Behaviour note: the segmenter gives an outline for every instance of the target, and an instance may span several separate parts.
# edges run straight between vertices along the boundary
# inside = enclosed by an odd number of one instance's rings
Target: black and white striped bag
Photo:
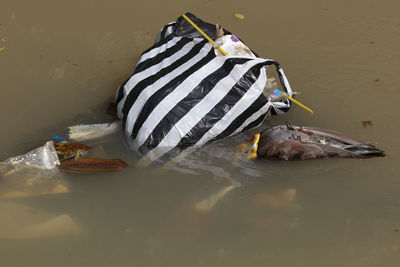
[[[274,60],[258,58],[227,56],[217,56],[212,45],[186,21],[183,17],[179,17],[177,21],[166,25],[159,34],[154,45],[143,53],[131,77],[119,87],[116,100],[118,113],[132,148],[152,160],[169,155],[174,156],[189,147],[197,147],[216,140],[231,136],[261,124],[269,112],[278,113],[286,112],[291,104],[285,99],[280,102],[269,102],[262,92],[267,80],[265,66],[275,65],[283,88],[287,94],[292,95],[288,81],[280,65]],[[188,12],[186,15],[210,37],[215,39],[215,25],[204,22]]]

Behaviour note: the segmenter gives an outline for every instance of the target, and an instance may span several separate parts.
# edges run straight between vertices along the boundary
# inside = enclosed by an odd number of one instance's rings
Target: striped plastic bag
[[[182,17],[179,17],[176,22],[167,24],[160,32],[154,45],[143,52],[132,75],[119,87],[116,98],[118,115],[121,120],[130,145],[135,150],[141,155],[151,160],[174,157],[189,147],[198,147],[211,142],[234,135],[243,131],[259,126],[270,112],[280,114],[288,111],[290,104],[285,98],[279,102],[270,102],[262,93],[267,80],[265,67],[271,65],[275,66],[284,91],[291,96],[292,91],[284,73],[278,62],[273,60],[256,57],[224,56],[217,56],[213,46]],[[206,23],[188,12],[186,15],[209,36],[215,40],[215,25]],[[224,29],[224,34],[231,34]]]

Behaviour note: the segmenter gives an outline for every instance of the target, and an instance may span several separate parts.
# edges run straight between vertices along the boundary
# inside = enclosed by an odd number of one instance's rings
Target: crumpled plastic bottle
[[[19,170],[28,167],[39,169],[48,170],[55,169],[56,165],[60,165],[60,164],[54,145],[53,141],[47,141],[46,144],[27,153],[22,155],[11,157],[0,163],[0,174],[6,176],[18,171]]]

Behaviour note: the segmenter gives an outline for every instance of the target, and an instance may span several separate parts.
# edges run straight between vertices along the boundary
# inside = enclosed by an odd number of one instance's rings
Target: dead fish
[[[79,159],[74,159],[61,162],[60,169],[66,172],[77,173],[83,173],[104,172],[115,172],[120,171],[126,168],[129,165],[123,161],[119,159],[106,159],[84,158],[77,158]]]
[[[329,157],[352,158],[379,157],[385,155],[383,151],[368,143],[364,143],[345,136],[340,133],[334,131],[308,127],[302,127],[296,126],[286,123],[286,125],[277,126],[266,130],[261,133],[257,153],[259,158],[283,159],[287,160],[298,159],[329,158]]]

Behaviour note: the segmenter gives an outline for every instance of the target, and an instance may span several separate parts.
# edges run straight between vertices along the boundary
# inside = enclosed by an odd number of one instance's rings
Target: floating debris
[[[9,176],[26,168],[34,168],[42,170],[48,170],[55,169],[56,165],[60,164],[54,145],[54,141],[48,141],[44,145],[33,150],[25,154],[9,158],[2,162],[0,162],[0,172],[3,177]]]
[[[75,173],[83,173],[104,172],[116,172],[125,169],[128,165],[127,163],[119,159],[106,159],[84,158],[77,158],[79,159],[74,159],[61,162],[60,169],[66,172]]]
[[[365,129],[367,127],[370,126],[372,127],[373,125],[372,121],[362,121],[362,124]]]
[[[75,158],[77,154],[81,154],[81,153],[89,150],[93,148],[83,144],[77,143],[60,142],[54,144],[55,148],[56,151],[60,161],[64,161],[70,159]]]
[[[243,20],[245,17],[243,14],[239,13],[235,13],[234,16],[238,19]]]
[[[0,53],[2,51],[7,47],[4,46],[2,47],[0,47]],[[3,37],[1,40],[2,42],[6,42],[6,41]]]
[[[291,189],[286,189],[285,191],[278,193],[260,193],[253,196],[253,200],[254,204],[261,206],[266,206],[272,208],[285,208],[296,206],[295,203],[297,196],[297,190],[293,188],[289,188]]]
[[[223,189],[216,193],[201,201],[196,204],[195,209],[197,212],[205,214],[210,212],[218,202],[221,199],[230,191],[235,188],[234,186],[230,185],[223,188]]]
[[[35,192],[33,191],[11,191],[4,194],[0,196],[0,199],[14,199],[31,197],[47,195],[59,194],[68,193],[70,192],[69,188],[62,184],[58,184],[50,191]]]
[[[112,123],[95,124],[87,125],[77,125],[68,127],[69,131],[69,137],[70,139],[79,141],[90,140],[98,138],[117,132],[120,127],[120,121],[116,121]]]
[[[53,139],[58,142],[66,143],[67,141],[62,138],[58,136],[53,136]]]
[[[351,158],[384,157],[384,151],[377,148],[370,143],[361,142],[334,131],[308,127],[295,126],[287,122],[286,125],[282,125],[273,127],[261,132],[260,140],[258,147],[257,154],[259,158],[278,159],[290,160],[301,159],[330,158],[330,157]]]

